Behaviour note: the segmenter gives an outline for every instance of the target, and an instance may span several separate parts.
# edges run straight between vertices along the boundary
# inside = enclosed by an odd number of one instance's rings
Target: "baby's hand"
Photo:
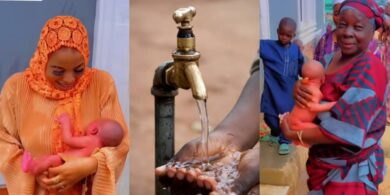
[[[61,125],[65,124],[70,123],[70,119],[71,120],[69,115],[66,113],[62,113],[61,115],[56,118],[56,122],[57,120]]]

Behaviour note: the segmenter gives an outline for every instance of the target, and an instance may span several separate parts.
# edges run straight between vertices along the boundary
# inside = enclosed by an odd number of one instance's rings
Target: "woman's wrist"
[[[223,130],[219,130],[217,129],[210,134],[210,137],[213,137],[222,141],[221,142],[222,144],[223,142],[226,147],[227,145],[230,150],[240,151],[242,147],[243,144],[240,141],[241,139],[237,137],[237,136],[233,130],[229,130],[225,129]]]
[[[98,165],[98,161],[96,157],[92,156],[90,156],[87,161],[88,163],[88,175],[89,175],[93,174],[97,172]]]

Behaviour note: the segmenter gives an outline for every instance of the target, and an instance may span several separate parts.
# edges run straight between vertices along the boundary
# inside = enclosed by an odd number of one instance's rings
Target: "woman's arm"
[[[58,189],[62,187],[66,189],[74,185],[74,183],[94,173],[92,189],[92,194],[97,195],[116,194],[115,185],[120,175],[125,162],[129,146],[128,135],[128,129],[123,117],[114,83],[111,77],[106,73],[98,72],[95,85],[101,96],[96,97],[100,103],[99,107],[100,109],[100,117],[103,118],[115,120],[121,124],[124,131],[124,136],[121,144],[116,147],[103,147],[89,157],[82,157],[62,158],[66,161],[63,165],[49,169],[49,175],[51,174],[56,175],[48,180],[47,183],[53,189]]]
[[[19,139],[15,117],[16,117],[15,110],[14,102],[15,96],[14,90],[17,89],[15,77],[11,77],[4,85],[3,89],[0,96],[0,152],[1,150],[0,159],[0,172],[4,177],[6,181],[7,185],[7,189],[10,194],[33,194],[34,192],[35,181],[34,176],[23,172],[21,164],[23,152],[23,147]]]
[[[365,140],[368,132],[375,130],[378,134],[372,138],[373,143],[378,140],[383,132],[386,123],[385,116],[385,103],[386,97],[385,93],[387,83],[385,67],[380,63],[378,59],[372,59],[368,54],[355,61],[353,68],[349,71],[355,74],[349,74],[340,88],[346,90],[329,112],[318,113],[318,117],[321,121],[318,129],[313,129],[303,130],[302,137],[305,142],[314,144],[329,143],[329,139],[336,143],[355,146],[360,148],[364,148]],[[282,126],[284,132],[288,133],[286,126]],[[294,140],[297,136],[290,134]]]
[[[238,100],[233,108],[220,124],[216,127],[215,132],[220,132],[229,136],[232,140],[232,145],[236,146],[240,150],[245,150],[251,148],[255,145],[258,140],[259,120],[260,107],[259,96],[259,72],[254,72],[251,76],[244,87]]]
[[[94,176],[92,191],[93,195],[115,194],[115,184],[118,180],[123,168],[127,155],[129,148],[128,126],[126,125],[120,105],[115,84],[111,76],[104,72],[103,78],[104,77],[102,85],[107,86],[107,89],[102,89],[104,93],[101,98],[101,117],[114,120],[120,123],[124,131],[124,135],[121,144],[116,147],[105,147],[101,148],[98,152],[93,155],[97,160],[98,163],[97,170]]]
[[[281,128],[285,137],[290,140],[294,142],[299,143],[303,145],[325,144],[330,144],[337,143],[337,142],[324,135],[320,130],[320,125],[316,128],[302,130],[301,135],[301,139],[300,141],[299,134],[300,132],[290,130],[290,128],[288,125],[287,121],[287,117],[284,117],[281,124]]]

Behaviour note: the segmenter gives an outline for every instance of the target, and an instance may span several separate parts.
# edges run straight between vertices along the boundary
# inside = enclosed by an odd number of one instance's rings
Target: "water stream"
[[[174,167],[178,169],[182,169],[183,168],[189,170],[198,168],[202,170],[201,175],[209,177],[214,178],[217,183],[216,190],[219,194],[224,195],[232,194],[231,189],[235,180],[239,177],[238,166],[241,156],[241,152],[234,152],[226,154],[222,153],[211,156],[208,155],[208,147],[209,125],[208,117],[207,113],[206,100],[197,100],[197,104],[199,112],[201,123],[202,128],[201,137],[201,152],[200,159],[194,159],[189,161],[181,162],[174,161],[173,159],[167,163],[167,167]],[[189,194],[185,189],[189,190],[191,185],[194,185],[191,194],[207,194],[210,192],[204,188],[200,188],[194,183],[187,183],[183,193],[179,190],[184,187],[175,188],[171,188],[175,191],[169,191],[173,194],[178,195]],[[163,184],[171,190],[169,182],[160,180]],[[172,183],[170,185],[176,185],[178,184]]]
[[[206,170],[209,164],[208,149],[208,145],[209,125],[208,117],[207,113],[206,100],[197,100],[196,99],[199,112],[201,123],[202,130],[201,135],[201,152],[202,170]]]

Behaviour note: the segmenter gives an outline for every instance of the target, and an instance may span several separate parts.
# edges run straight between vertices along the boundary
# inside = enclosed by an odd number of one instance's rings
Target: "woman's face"
[[[79,78],[83,75],[85,68],[85,63],[82,54],[75,49],[66,47],[63,47],[49,55],[48,63],[46,69],[46,77],[50,84],[57,89],[64,91],[72,89],[77,83]]]
[[[354,56],[359,54],[363,52],[367,49],[370,42],[373,36],[374,30],[372,25],[367,17],[359,11],[353,9],[349,9],[343,10],[340,14],[340,20],[337,26],[337,32],[336,30],[338,44],[340,47],[342,54],[348,56]]]
[[[333,20],[335,25],[337,26],[339,21],[339,14],[341,13],[339,13],[341,5],[341,3],[336,3],[338,4],[334,4],[333,9]]]

